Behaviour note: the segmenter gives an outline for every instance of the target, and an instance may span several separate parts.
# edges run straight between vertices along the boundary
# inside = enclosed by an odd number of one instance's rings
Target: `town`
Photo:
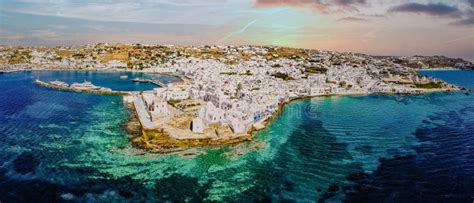
[[[331,95],[349,95],[379,93],[388,94],[417,94],[436,91],[450,91],[460,89],[442,81],[420,75],[417,71],[422,68],[452,67],[457,68],[473,68],[473,63],[459,59],[451,59],[444,57],[385,57],[360,54],[266,46],[220,46],[182,47],[169,45],[163,46],[111,44],[97,44],[79,47],[37,48],[2,47],[0,51],[1,69],[6,71],[29,69],[118,70],[128,70],[177,75],[182,79],[178,82],[160,86],[151,91],[134,92],[124,97],[124,101],[134,108],[145,135],[135,139],[136,144],[149,148],[176,148],[178,142],[186,140],[207,140],[207,143],[222,143],[229,140],[251,139],[251,131],[265,128],[268,120],[279,111],[282,105],[294,99],[309,97]],[[163,142],[163,136],[170,138],[175,142]],[[151,136],[153,131],[157,136]]]

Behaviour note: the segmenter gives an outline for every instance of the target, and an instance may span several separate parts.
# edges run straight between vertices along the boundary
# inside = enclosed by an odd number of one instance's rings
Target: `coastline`
[[[136,147],[153,153],[162,153],[160,154],[182,151],[196,147],[217,146],[237,144],[242,142],[252,140],[252,134],[248,133],[231,137],[219,138],[201,138],[179,139],[168,135],[161,130],[155,129],[145,129],[141,123],[135,108],[133,104],[128,103],[124,103],[130,114],[127,122],[124,124],[125,130],[133,135],[130,139],[131,143]]]
[[[189,79],[185,78],[185,76],[181,76],[176,74],[168,73],[162,73],[152,72],[127,70],[113,69],[100,70],[96,69],[95,70],[73,69],[68,69],[64,70],[60,69],[23,69],[19,70],[16,70],[4,72],[0,72],[0,74],[7,73],[19,72],[24,71],[69,71],[92,72],[118,72],[135,73],[158,74],[156,75],[170,76],[175,78],[174,81],[167,84],[164,84],[159,81],[149,80],[143,82],[150,82],[154,84],[158,87],[165,87],[171,84],[181,84],[188,83]],[[46,88],[55,89],[61,91],[78,92],[95,94],[114,95],[118,95],[125,96],[134,94],[142,91],[126,91],[112,90],[108,91],[96,90],[76,89],[68,87],[63,87],[51,84],[47,82],[41,81],[37,79],[33,83]],[[149,90],[142,90],[145,91],[151,91]],[[144,81],[139,81],[142,82]]]
[[[462,69],[454,68],[446,67],[444,68],[434,68],[420,69],[417,71],[449,71],[464,70]]]
[[[96,70],[49,70],[24,70],[0,75],[1,98],[0,111],[2,139],[0,175],[2,179],[0,193],[6,201],[107,201],[130,202],[230,201],[241,202],[267,201],[324,202],[361,201],[406,201],[414,198],[421,201],[470,201],[470,187],[474,182],[472,147],[474,143],[474,93],[468,90],[452,91],[426,88],[421,94],[411,90],[416,87],[431,88],[448,88],[449,84],[474,90],[474,71],[456,70],[417,70],[418,65],[408,56],[396,57],[368,57],[351,53],[340,55],[319,52],[306,58],[277,58],[253,57],[253,49],[240,51],[236,45],[225,50],[235,50],[252,58],[248,62],[236,60],[237,64],[225,63],[235,55],[221,55],[220,60],[185,57],[175,65],[165,62],[166,54],[184,53],[180,50],[168,53],[157,47],[150,48],[153,55],[129,54],[130,62],[145,56],[144,63],[150,62],[159,66],[146,71],[178,73],[187,76],[192,83],[188,85],[170,85],[166,89],[147,83],[131,82],[131,79],[155,79],[167,84],[178,80],[173,77],[131,71],[101,70],[102,64],[90,66]],[[215,125],[232,126],[234,110],[247,116],[238,118],[245,128],[236,129],[235,133],[249,133],[248,140],[200,140],[196,139],[180,140],[164,138],[150,142],[154,136],[166,136],[158,132],[142,131],[138,115],[129,107],[150,113],[148,120],[153,121],[173,115],[176,109],[187,115],[170,119],[170,123],[183,120],[172,125],[196,134],[195,138],[205,136],[189,122],[188,116],[205,128],[215,130]],[[95,86],[127,91],[143,91],[142,96],[137,92],[132,96],[104,95],[82,92],[69,92],[45,88],[33,83],[37,79],[52,84],[67,86],[91,83]],[[149,107],[169,104],[168,115],[128,102],[126,98],[144,101]],[[225,116],[217,123],[208,117],[211,103]],[[168,99],[166,92],[179,93],[179,88],[190,94],[182,100]],[[296,76],[291,80],[275,78],[272,72],[286,73]],[[305,73],[300,71],[317,70],[320,66],[329,68],[327,73]],[[193,137],[180,131],[168,131],[178,137]],[[212,47],[198,47],[197,52],[213,51]],[[409,68],[404,66],[404,59],[411,61]],[[241,91],[236,91],[238,83],[242,83]],[[157,128],[167,128],[157,121]],[[247,68],[254,75],[245,75]],[[220,98],[208,97],[222,93]],[[110,50],[120,55],[122,50]],[[145,128],[148,122],[142,118]],[[228,110],[227,103],[234,105]],[[145,137],[152,138],[145,143]]]
[[[378,92],[362,91],[357,91],[336,93],[322,94],[307,96],[300,96],[289,98],[287,101],[279,103],[277,110],[264,120],[258,122],[258,129],[255,124],[244,134],[240,134],[211,138],[193,138],[189,136],[182,138],[175,137],[168,135],[161,130],[153,130],[145,129],[138,119],[129,119],[126,126],[140,126],[140,129],[136,130],[140,135],[136,136],[131,139],[132,144],[138,148],[155,153],[167,153],[186,150],[190,148],[199,147],[230,145],[252,140],[255,135],[255,133],[268,127],[274,119],[282,113],[285,106],[290,103],[299,100],[320,97],[345,96],[366,95],[374,94],[393,95],[410,95],[427,94],[437,92],[462,91],[462,89],[456,86],[451,86],[448,88],[424,89],[420,88],[412,88],[413,93]],[[188,82],[189,80],[183,80],[183,76],[173,74],[150,72],[152,71],[130,70],[111,69],[103,70],[65,69],[68,71],[84,71],[107,72],[135,72],[166,75],[170,75],[181,80],[172,83]],[[50,71],[64,71],[61,69],[26,69],[25,71],[43,70]],[[80,92],[102,94],[108,94],[101,92],[79,91]],[[130,113],[136,115],[137,111],[132,107]],[[59,88],[51,87],[49,88],[58,89],[64,91],[72,91]],[[127,95],[131,93],[129,92],[126,94],[118,94],[121,95]]]
[[[444,92],[461,91],[461,89],[455,86],[456,88],[424,89],[419,89],[424,92],[417,93],[405,94],[385,92],[364,92],[340,93],[324,94],[308,96],[300,96],[291,98],[287,101],[280,103],[276,111],[272,113],[269,117],[255,124],[261,124],[258,129],[253,126],[244,134],[236,135],[231,137],[217,138],[187,138],[181,139],[175,138],[163,132],[163,130],[152,130],[143,128],[138,118],[134,120],[129,120],[126,125],[133,125],[140,126],[139,132],[142,134],[131,139],[132,144],[137,147],[152,153],[158,153],[162,154],[187,150],[191,148],[202,147],[210,147],[226,145],[233,145],[248,141],[251,141],[258,132],[267,128],[272,122],[272,121],[280,116],[285,106],[294,102],[301,100],[322,97],[345,96],[358,96],[379,94],[382,95],[416,95],[429,94],[439,92]],[[137,115],[135,108],[127,105],[133,114]]]
[[[82,89],[77,89],[69,87],[63,87],[51,84],[37,79],[33,82],[36,84],[43,87],[57,90],[61,91],[76,92],[88,93],[95,94],[114,95],[122,95],[120,96],[130,95],[131,93],[132,92],[122,91],[111,90],[109,91],[102,90]]]
[[[91,72],[117,72],[138,73],[143,73],[150,74],[165,75],[175,77],[175,78],[180,81],[175,81],[172,83],[185,82],[189,79],[185,78],[182,78],[185,76],[181,76],[177,74],[162,72],[156,72],[143,70],[123,69],[91,69],[71,68],[46,68],[42,67],[40,68],[34,67],[36,68],[24,68],[12,70],[0,71],[0,74],[5,73],[10,73],[24,71],[70,71]]]

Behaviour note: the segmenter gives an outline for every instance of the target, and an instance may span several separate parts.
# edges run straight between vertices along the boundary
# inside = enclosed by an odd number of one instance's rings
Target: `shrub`
[[[305,67],[305,72],[310,73],[319,73],[323,74],[327,72],[327,69],[326,68],[314,66],[309,66],[311,67]]]

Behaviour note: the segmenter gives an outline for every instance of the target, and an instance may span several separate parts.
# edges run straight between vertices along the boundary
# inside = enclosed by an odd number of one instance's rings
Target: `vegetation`
[[[295,79],[293,78],[286,73],[277,72],[271,75],[274,77],[278,78],[288,81],[286,80],[291,80]]]
[[[184,109],[192,107],[198,106],[201,104],[195,103],[191,103],[189,104],[177,104],[176,106],[181,109]]]
[[[238,83],[236,90],[237,95],[239,95],[239,94],[242,89],[242,84],[240,83]]]
[[[246,72],[242,74],[239,75],[251,75],[253,74],[249,71],[251,70],[246,70]]]
[[[223,62],[228,65],[236,65],[240,63],[236,60],[230,60]]]
[[[281,47],[277,47],[273,48],[269,48],[268,52],[263,56],[269,60],[279,58],[287,58],[292,59],[305,58],[309,58],[310,52],[309,50],[293,48]]]
[[[234,72],[222,72],[219,74],[224,75],[235,75],[238,73]]]
[[[76,59],[84,59],[85,57],[85,55],[81,53],[76,53],[71,56],[74,57]]]
[[[314,73],[325,74],[327,71],[327,69],[322,67],[312,66],[308,67],[305,67],[304,72],[309,73]]]
[[[442,82],[436,82],[438,83],[432,82],[428,83],[422,84],[415,84],[416,87],[419,88],[429,89],[442,88]]]
[[[167,101],[169,105],[175,106],[177,103],[181,102],[181,100],[176,100],[172,99],[168,101]]]
[[[19,51],[15,51],[13,55],[12,54],[8,60],[8,63],[11,64],[16,64],[29,63],[31,58],[31,51],[25,50],[21,50]]]

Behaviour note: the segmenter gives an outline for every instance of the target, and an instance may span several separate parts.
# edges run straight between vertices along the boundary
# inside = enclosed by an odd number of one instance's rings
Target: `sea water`
[[[134,73],[63,71],[25,71],[0,75],[0,202],[35,201],[110,201],[119,200],[136,201],[140,200],[163,201],[282,201],[286,200],[303,201],[451,201],[472,201],[474,192],[474,96],[458,92],[444,92],[413,96],[394,96],[378,95],[321,97],[295,101],[287,105],[265,130],[257,132],[252,141],[230,146],[196,148],[185,152],[162,155],[147,153],[130,145],[130,135],[122,127],[128,120],[130,113],[123,104],[120,96],[100,95],[57,91],[34,85],[33,80],[37,78],[48,81],[57,79],[71,83],[87,80],[99,86],[109,87],[115,90],[148,90],[156,87],[151,84],[136,84],[129,80],[135,77],[152,77],[166,83],[175,80],[168,76]],[[421,73],[467,88],[474,89],[474,71],[425,71]]]

